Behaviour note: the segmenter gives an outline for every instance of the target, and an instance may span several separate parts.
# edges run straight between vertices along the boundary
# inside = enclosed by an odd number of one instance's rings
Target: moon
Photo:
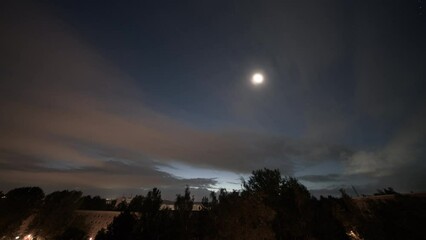
[[[259,85],[263,83],[264,81],[264,76],[260,73],[256,73],[254,74],[253,75],[251,81],[253,85]]]

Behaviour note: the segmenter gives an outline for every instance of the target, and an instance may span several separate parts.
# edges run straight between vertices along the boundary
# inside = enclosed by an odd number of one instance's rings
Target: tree
[[[308,190],[294,178],[290,177],[282,178],[279,169],[272,170],[264,168],[265,169],[253,171],[248,181],[243,181],[243,194],[251,196],[259,197],[264,204],[275,211],[276,215],[273,224],[273,228],[276,235],[277,239],[293,239],[310,238],[313,234],[313,213],[311,196]]]
[[[0,235],[15,235],[14,232],[18,229],[22,222],[32,214],[36,208],[40,206],[44,197],[44,193],[42,189],[38,187],[24,187],[22,188],[18,188],[11,190],[6,194],[0,198]]]
[[[279,196],[280,191],[280,187],[282,183],[282,178],[279,170],[277,169],[272,170],[264,168],[265,169],[253,171],[248,181],[243,181],[243,187],[244,191],[251,193],[255,193],[258,195],[262,195],[262,197],[266,197],[270,200]]]
[[[147,192],[147,196],[143,198],[141,205],[141,210],[140,217],[137,223],[137,233],[140,239],[157,239],[161,234],[162,230],[163,232],[160,214],[160,210],[162,202],[161,193],[157,188],[153,188],[152,191]]]
[[[75,227],[69,227],[58,237],[55,239],[60,240],[87,240],[88,238],[87,233],[83,230],[79,228]]]
[[[358,221],[354,225],[359,234],[366,239],[376,239],[380,240],[391,239],[425,239],[424,233],[420,230],[423,228],[426,221],[426,198],[407,195],[402,195],[398,194],[391,198],[377,199],[366,199],[367,207],[359,214]],[[352,220],[349,216],[348,220]]]
[[[132,214],[127,210],[126,210],[116,217],[114,219],[112,223],[108,225],[107,230],[106,232],[103,228],[100,232],[99,231],[95,239],[98,240],[118,240],[116,239],[125,240],[130,240],[135,239],[134,235],[134,231],[136,223],[136,219],[134,215]]]
[[[108,240],[107,231],[103,228],[99,231],[98,232],[96,236],[95,235],[95,240]]]
[[[128,206],[128,210],[132,212],[142,212],[142,206],[144,199],[144,197],[140,195],[136,195],[130,202]]]
[[[387,187],[389,188],[384,188],[383,190],[379,189],[378,188],[377,193],[373,194],[376,196],[385,195],[395,195],[399,194],[399,193],[395,191],[392,187]]]
[[[194,201],[194,196],[191,197],[188,185],[185,189],[184,195],[177,194],[176,200],[174,204],[175,209],[174,214],[175,220],[175,224],[174,228],[177,239],[190,239],[192,232],[192,227],[191,218]]]
[[[195,218],[195,223],[194,228],[196,229],[195,234],[195,239],[211,239],[217,232],[213,223],[216,221],[216,211],[218,203],[219,203],[215,192],[210,192],[210,198],[206,197],[206,196],[202,198],[200,211],[193,213]]]
[[[122,201],[117,205],[116,210],[121,211],[126,211],[128,209],[128,205],[126,201],[124,200]]]
[[[191,212],[193,208],[194,201],[194,197],[193,196],[191,197],[189,188],[188,185],[185,189],[184,195],[177,194],[176,200],[174,204],[175,210],[179,212]]]
[[[313,208],[314,214],[313,221],[313,232],[312,232],[316,239],[333,240],[338,240],[349,239],[346,233],[346,230],[341,221],[337,218],[336,218],[335,214],[339,209],[339,199],[332,197],[325,198],[321,196],[319,200],[313,199]]]
[[[82,193],[79,191],[68,191],[57,191],[50,194],[46,196],[43,204],[30,225],[33,233],[37,236],[42,236],[45,238],[49,238],[53,239],[61,235],[71,224],[74,218],[74,213],[78,208],[81,202],[80,200]]]
[[[160,209],[163,202],[162,198],[161,197],[161,192],[159,189],[155,188],[153,188],[151,192],[150,190],[147,194],[147,195],[143,201],[142,206],[142,211],[143,215],[148,217],[156,215]]]
[[[107,208],[107,206],[106,199],[104,199],[99,196],[94,196],[93,198],[89,195],[87,196],[82,197],[80,207],[80,209],[87,210],[106,210]]]
[[[275,239],[275,235],[271,226],[275,216],[274,210],[264,204],[262,199],[258,196],[253,194],[240,194],[236,191],[229,193],[222,189],[219,194],[219,203],[212,208],[212,216],[210,219],[214,226],[214,230],[210,232],[210,239],[246,239],[250,240],[261,239],[265,240],[270,239]]]
[[[215,192],[210,192],[210,199],[212,200],[209,200],[209,198],[204,196],[202,199],[201,204],[201,210],[207,211],[205,210],[210,210],[218,204],[218,200],[216,196]]]

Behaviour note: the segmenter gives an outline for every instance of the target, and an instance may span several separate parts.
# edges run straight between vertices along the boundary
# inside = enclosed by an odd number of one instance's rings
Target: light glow
[[[33,238],[31,234],[29,234],[23,238],[25,239],[23,240],[33,240]]]
[[[255,73],[252,77],[252,84],[255,85],[259,85],[263,83],[264,81],[264,76],[260,73]]]

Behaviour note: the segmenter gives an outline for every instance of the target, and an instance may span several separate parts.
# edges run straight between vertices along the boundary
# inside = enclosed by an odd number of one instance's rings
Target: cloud
[[[0,39],[0,76],[2,80],[0,100],[0,182],[6,187],[32,183],[53,188],[76,187],[113,193],[160,186],[170,192],[179,190],[187,184],[202,192],[220,184],[220,178],[181,178],[160,170],[158,166],[170,166],[173,161],[200,168],[209,168],[243,174],[262,167],[279,168],[285,175],[294,175],[298,169],[326,161],[344,163],[345,172],[326,174],[308,174],[300,178],[304,181],[352,185],[369,183],[376,186],[390,182],[407,189],[411,183],[421,189],[424,177],[420,174],[425,167],[425,114],[422,110],[425,104],[421,89],[421,76],[425,76],[422,59],[425,47],[422,41],[424,34],[417,39],[410,39],[413,29],[407,31],[398,24],[395,34],[391,26],[383,29],[391,11],[387,8],[377,16],[363,18],[370,10],[361,3],[353,8],[343,2],[331,7],[317,3],[281,2],[276,5],[265,5],[257,9],[256,21],[248,27],[259,55],[266,67],[272,88],[252,97],[242,93],[245,89],[236,90],[230,100],[236,118],[254,122],[263,120],[285,126],[286,131],[272,134],[266,131],[235,127],[224,129],[206,130],[175,118],[146,104],[146,91],[143,87],[144,75],[136,81],[101,55],[69,26],[61,21],[40,5],[12,4],[9,12],[1,16],[0,34],[5,37]],[[288,135],[283,133],[297,125],[298,130]],[[397,46],[404,46],[389,56],[389,52]],[[389,42],[380,36],[390,34]],[[359,143],[357,147],[348,147],[352,142]],[[262,116],[272,116],[273,120],[263,119]],[[374,10],[382,6],[374,4]]]
[[[62,22],[39,9],[29,9],[18,5],[18,14],[8,16],[3,23],[8,26],[2,30],[2,35],[9,37],[1,42],[3,70],[1,78],[8,79],[3,87],[5,94],[1,96],[0,123],[0,149],[1,181],[5,184],[38,184],[42,186],[75,187],[92,189],[98,187],[102,189],[121,188],[161,187],[167,189],[176,189],[187,184],[202,190],[219,184],[216,179],[200,178],[182,179],[158,170],[157,165],[167,165],[171,161],[179,161],[189,165],[245,173],[264,167],[279,168],[286,174],[293,175],[294,161],[323,161],[332,158],[339,158],[348,150],[343,147],[308,141],[297,140],[239,129],[218,131],[201,130],[146,106],[143,100],[143,90],[136,82],[109,63],[80,39]],[[32,21],[22,21],[31,17]]]
[[[390,182],[408,191],[408,184],[402,184],[410,179],[412,185],[418,186],[425,179],[418,173],[418,169],[424,169],[425,148],[424,113],[425,99],[424,90],[425,62],[422,56],[426,54],[426,36],[424,20],[416,14],[416,9],[412,1],[398,1],[391,4],[379,2],[361,2],[351,3],[339,1],[318,2],[312,1],[299,1],[297,2],[284,2],[259,6],[252,31],[258,42],[258,47],[271,59],[275,59],[267,66],[272,66],[276,79],[275,86],[285,98],[281,99],[282,111],[288,115],[289,103],[299,107],[303,113],[304,129],[304,138],[327,142],[340,142],[344,145],[355,145],[341,158],[334,159],[344,159],[346,171],[337,173],[340,179],[333,179],[348,184],[357,184],[364,178],[362,185],[370,184],[370,190]],[[324,175],[306,177],[317,182],[330,181],[336,176]]]
[[[424,173],[426,170],[426,163],[424,159],[426,155],[426,128],[423,126],[426,121],[426,111],[422,108],[413,114],[406,117],[405,121],[398,130],[397,129],[383,146],[372,150],[358,150],[346,155],[343,161],[344,171],[337,173],[322,175],[307,175],[298,177],[303,181],[314,182],[322,185],[325,183],[339,183],[348,186],[356,186],[359,192],[365,194],[371,194],[382,188],[391,187],[401,192],[416,191],[424,191],[426,179]],[[322,189],[317,189],[319,193]]]
[[[341,176],[338,174],[329,174],[325,175],[306,175],[298,177],[299,180],[307,181],[312,182],[335,182],[341,180]]]
[[[362,174],[367,178],[374,180],[379,186],[387,187],[391,185],[396,189],[401,189],[405,191],[416,189],[417,190],[423,189],[425,180],[426,180],[423,173],[426,168],[426,162],[423,160],[426,155],[425,149],[426,145],[426,130],[423,123],[426,122],[426,113],[422,108],[419,112],[409,117],[403,126],[397,131],[393,135],[385,146],[375,151],[360,151],[348,158],[346,172],[348,174]]]

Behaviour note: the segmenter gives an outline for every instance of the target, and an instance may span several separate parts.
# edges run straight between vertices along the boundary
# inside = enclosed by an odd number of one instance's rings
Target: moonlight
[[[264,81],[264,77],[263,75],[259,73],[255,73],[252,77],[251,81],[253,85],[259,85],[263,83]]]

